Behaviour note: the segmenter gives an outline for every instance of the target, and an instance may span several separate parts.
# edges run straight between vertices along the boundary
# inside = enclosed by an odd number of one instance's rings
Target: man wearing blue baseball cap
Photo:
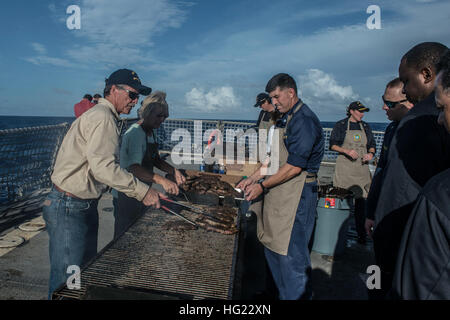
[[[151,88],[142,85],[138,76],[134,71],[126,69],[120,69],[110,75],[106,82],[104,93],[104,98],[100,98],[98,103],[75,120],[64,138],[57,155],[51,180],[53,184],[52,189],[44,202],[43,213],[49,236],[50,274],[49,287],[49,299],[55,289],[67,282],[69,275],[67,271],[68,267],[74,265],[80,268],[97,255],[97,242],[99,221],[97,207],[98,201],[102,194],[109,186],[140,201],[145,205],[159,207],[159,193],[140,181],[127,171],[119,166],[116,156],[119,144],[119,130],[117,123],[121,113],[128,114],[137,102],[140,94],[146,95],[151,92]]]

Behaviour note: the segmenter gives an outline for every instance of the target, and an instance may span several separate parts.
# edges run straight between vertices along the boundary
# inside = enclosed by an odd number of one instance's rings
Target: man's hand
[[[174,174],[177,185],[180,185],[186,182],[186,178],[185,177],[179,170],[174,168]]]
[[[354,160],[358,159],[359,158],[359,154],[354,150],[353,149],[351,150],[346,150],[346,154],[352,158]]]
[[[160,184],[167,193],[171,194],[178,195],[179,191],[178,185],[174,182],[168,179],[164,178],[162,178],[160,182]]]
[[[373,159],[373,155],[372,153],[368,153],[364,155],[363,158],[363,162],[367,163],[368,162]]]
[[[154,207],[158,209],[160,208],[160,203],[159,198],[165,198],[165,195],[151,188],[149,188],[145,196],[142,201],[145,206],[147,206]]]
[[[374,223],[375,225],[374,220],[373,220],[366,218],[365,223],[365,228],[367,235],[371,238],[372,238]]]
[[[235,187],[240,189],[244,192],[246,192],[246,189],[251,185],[255,183],[255,181],[251,178],[247,178],[243,180]]]
[[[260,196],[263,192],[262,186],[258,183],[256,183],[249,186],[248,186],[245,192],[247,202],[255,199]]]

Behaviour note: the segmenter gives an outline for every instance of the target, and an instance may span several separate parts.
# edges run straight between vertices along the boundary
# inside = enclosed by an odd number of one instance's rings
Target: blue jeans
[[[141,216],[144,211],[145,207],[143,203],[133,198],[128,197],[124,194],[118,191],[118,197],[113,197],[114,213],[115,222],[114,227],[114,239],[118,238],[135,222],[137,218]]]
[[[317,190],[317,182],[313,182],[305,184],[297,210],[288,249],[288,254],[285,256],[276,253],[265,247],[265,256],[280,294],[280,300],[291,300],[306,299],[308,300],[312,298],[311,276],[311,266],[310,253],[308,245],[311,238],[315,222],[318,197]]]
[[[48,298],[51,299],[52,293],[61,286],[66,283],[68,277],[74,273],[67,273],[68,266],[74,265],[83,268],[84,265],[96,256],[97,252],[97,242],[99,218],[97,209],[98,199],[83,200],[70,197],[56,190],[52,189],[44,202],[43,215],[46,224],[49,237],[50,277]]]

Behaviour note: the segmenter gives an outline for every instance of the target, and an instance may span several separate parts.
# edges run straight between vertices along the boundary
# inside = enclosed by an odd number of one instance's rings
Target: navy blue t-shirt
[[[284,142],[289,154],[287,161],[290,165],[298,167],[311,173],[317,173],[319,169],[324,153],[324,146],[325,142],[322,127],[319,120],[312,110],[305,104],[294,114],[288,125],[286,132],[287,137],[284,140]],[[299,102],[277,122],[277,127],[282,128],[286,126],[287,118],[291,114],[292,114],[297,106],[301,101],[300,99]]]

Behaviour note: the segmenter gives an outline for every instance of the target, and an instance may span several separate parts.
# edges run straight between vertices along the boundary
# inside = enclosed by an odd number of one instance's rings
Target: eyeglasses
[[[263,99],[258,102],[259,106],[261,106],[266,103],[266,102],[270,104],[272,103],[271,98],[265,98]]]
[[[394,102],[386,100],[385,99],[383,94],[382,98],[385,105],[390,109],[394,108],[398,103],[400,103],[408,101],[407,99],[406,99],[399,101]]]
[[[132,91],[124,88],[118,85],[116,85],[117,88],[124,91],[128,92],[129,98],[132,100],[138,99],[139,97],[139,93],[135,92]]]

